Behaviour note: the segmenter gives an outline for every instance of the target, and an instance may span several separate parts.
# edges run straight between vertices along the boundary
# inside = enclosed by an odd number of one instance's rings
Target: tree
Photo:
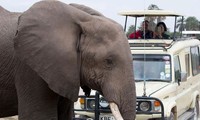
[[[182,23],[182,19],[178,19],[177,22],[176,28],[180,31],[179,32],[182,30],[189,30],[187,31],[191,30],[200,30],[199,28],[200,26],[199,22],[200,23],[200,21],[198,21],[196,17],[189,17],[185,19],[183,19],[183,25]]]
[[[126,33],[127,37],[128,36],[135,31],[135,26],[134,25],[130,25],[127,32]]]
[[[160,10],[158,6],[154,4],[152,4],[148,6],[148,10]]]
[[[186,22],[185,26],[186,30],[199,30],[199,22],[196,17],[189,17],[184,21]]]
[[[182,22],[182,18],[181,18],[177,20],[176,28],[176,30],[177,28],[180,33],[181,31],[186,29],[185,26],[185,18],[183,18],[183,24]]]

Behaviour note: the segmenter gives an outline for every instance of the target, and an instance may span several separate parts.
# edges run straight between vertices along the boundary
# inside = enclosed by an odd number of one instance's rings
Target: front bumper
[[[136,112],[136,118],[139,120],[149,120],[157,118],[159,118],[159,120],[164,120],[164,108],[163,104],[159,99],[151,97],[137,97]],[[96,94],[93,98],[95,102],[95,108],[91,109],[87,109],[87,107],[84,109],[74,109],[75,113],[76,116],[75,116],[74,120],[99,120],[100,117],[101,119],[100,114],[103,115],[105,111],[106,113],[104,114],[111,114],[110,108],[106,111],[106,109],[101,109],[100,106],[99,95],[97,92]],[[152,105],[150,105],[149,110],[148,108],[146,112],[141,110],[140,107],[137,106],[142,105],[141,103],[144,102],[152,103],[152,101],[156,101],[155,100],[160,102],[160,106],[161,106],[160,112],[155,112],[151,111],[152,109]],[[87,106],[88,105],[86,103],[85,106]],[[84,97],[86,96],[82,96],[80,97]]]
[[[136,116],[136,120],[162,120],[162,116],[158,114],[148,114],[150,115],[144,114],[137,114]],[[165,119],[164,117],[163,120]]]
[[[141,114],[143,115],[139,114],[139,116],[137,113],[136,118],[136,120],[162,120],[161,117],[161,115],[155,114],[147,115]],[[94,114],[88,114],[87,112],[87,115],[83,113],[82,112],[82,116],[79,112],[79,115],[74,115],[76,116],[72,119],[75,120],[96,120],[94,118]]]

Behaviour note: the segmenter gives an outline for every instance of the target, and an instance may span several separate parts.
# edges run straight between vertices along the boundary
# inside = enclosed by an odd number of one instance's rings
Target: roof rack
[[[128,10],[130,11],[125,11],[119,12],[120,15],[125,16],[141,17],[148,16],[178,16],[176,17],[181,16],[183,15],[176,13],[173,11],[159,10]]]
[[[156,39],[155,40],[153,39],[149,40],[145,40],[141,39],[142,40],[127,40],[129,41],[130,49],[133,50],[137,50],[135,49],[140,50],[145,50],[143,49],[153,50],[165,50],[165,51],[171,47],[174,42],[173,40],[164,39],[160,40]]]

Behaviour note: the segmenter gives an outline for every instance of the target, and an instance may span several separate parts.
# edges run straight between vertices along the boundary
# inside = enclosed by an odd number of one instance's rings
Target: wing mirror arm
[[[180,86],[180,84],[181,80],[179,78],[178,80],[178,86]]]

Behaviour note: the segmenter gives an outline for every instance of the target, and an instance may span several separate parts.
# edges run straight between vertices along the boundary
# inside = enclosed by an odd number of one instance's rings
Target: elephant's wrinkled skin
[[[15,69],[19,62],[18,61],[14,56],[14,46],[13,39],[15,35],[17,29],[17,25],[18,17],[20,14],[21,13],[12,13],[6,10],[0,6],[0,117],[10,116],[18,114],[17,113],[17,95],[14,82]]]
[[[6,31],[10,34],[2,40],[2,31],[0,41],[11,41],[4,43],[10,47],[7,52],[11,49],[10,58],[6,58],[2,49],[0,55],[1,60],[4,56],[12,70],[7,71],[8,67],[0,68],[1,72],[0,75],[4,76],[5,73],[8,78],[0,78],[2,86],[7,87],[5,84],[10,81],[8,88],[12,93],[0,93],[0,102],[3,101],[5,105],[8,103],[3,99],[10,100],[10,105],[8,109],[14,107],[12,110],[16,111],[17,105],[16,93],[14,83],[16,87],[18,100],[18,112],[20,120],[70,120],[72,116],[72,111],[73,103],[78,99],[79,86],[88,86],[89,88],[97,90],[102,93],[107,101],[116,103],[122,115],[125,120],[135,120],[135,105],[136,99],[134,78],[133,80],[132,60],[128,42],[121,26],[114,21],[107,18],[100,13],[88,7],[76,4],[72,4],[68,5],[58,1],[42,1],[35,4],[29,9],[20,15],[18,22],[18,26],[16,35],[12,42],[13,34],[12,30],[15,30],[16,21],[15,19],[13,27],[8,25],[11,30]],[[16,60],[17,64],[13,64],[12,60]],[[1,21],[0,25],[7,21]],[[0,63],[1,67],[5,63]],[[3,91],[0,86],[0,91]],[[13,97],[11,101],[10,96]],[[13,46],[13,42],[14,40],[14,49]],[[7,94],[8,97],[4,98]]]

